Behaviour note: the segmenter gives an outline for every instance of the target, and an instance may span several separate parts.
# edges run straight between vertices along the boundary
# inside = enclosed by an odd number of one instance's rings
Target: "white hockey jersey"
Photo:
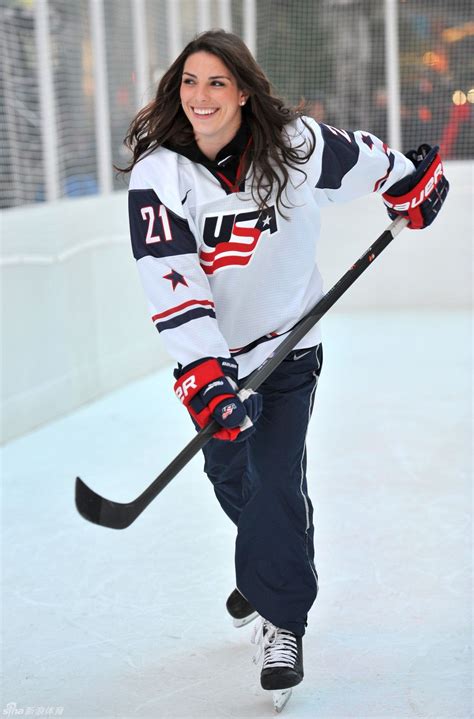
[[[311,309],[323,294],[321,277],[316,262],[316,252],[320,229],[320,207],[332,202],[345,202],[370,193],[385,191],[394,183],[413,171],[413,165],[404,155],[391,149],[369,132],[339,130],[305,117],[316,136],[316,146],[308,162],[300,167],[307,175],[291,170],[286,202],[292,208],[283,210],[287,220],[277,210],[275,196],[268,201],[268,209],[260,210],[251,195],[252,171],[251,166],[239,191],[231,191],[205,166],[163,146],[138,162],[132,171],[129,192],[129,211],[132,245],[143,287],[149,303],[151,318],[163,338],[168,352],[183,366],[204,357],[234,357],[239,365],[239,377],[245,377],[262,363],[303,315]],[[310,133],[300,119],[285,128],[292,143],[311,142]],[[317,324],[296,347],[304,349],[320,342],[320,330]]]

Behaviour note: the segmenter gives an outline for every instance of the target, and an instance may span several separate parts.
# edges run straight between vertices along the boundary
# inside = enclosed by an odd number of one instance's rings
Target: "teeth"
[[[216,111],[215,109],[203,108],[199,109],[197,108],[193,108],[195,113],[201,115],[208,115],[212,114]]]

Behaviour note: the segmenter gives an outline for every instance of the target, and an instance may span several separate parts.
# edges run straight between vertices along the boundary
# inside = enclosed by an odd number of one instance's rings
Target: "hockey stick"
[[[89,488],[78,476],[76,479],[75,501],[77,509],[84,518],[98,525],[116,529],[123,529],[132,524],[148,505],[204,446],[220,426],[216,421],[212,421],[208,426],[198,432],[195,436],[151,484],[147,489],[133,501],[126,503],[115,502],[102,497]],[[241,388],[256,390],[281,363],[287,355],[307,333],[335,303],[407,224],[407,218],[397,218],[377,239],[373,244],[317,303],[310,312],[298,322],[269,358],[249,376]]]

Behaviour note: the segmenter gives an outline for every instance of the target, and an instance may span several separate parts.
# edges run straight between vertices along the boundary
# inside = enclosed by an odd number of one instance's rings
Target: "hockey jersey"
[[[167,351],[183,366],[204,357],[233,356],[239,364],[239,378],[245,377],[268,357],[301,317],[313,307],[323,294],[322,281],[316,260],[321,207],[331,202],[345,202],[370,193],[385,191],[393,184],[413,171],[413,163],[368,132],[340,130],[305,117],[316,137],[315,148],[308,162],[299,166],[304,172],[291,170],[283,214],[277,210],[276,193],[268,200],[266,209],[260,210],[251,192],[253,174],[251,165],[239,187],[229,187],[204,165],[170,149],[161,147],[138,162],[132,170],[129,191],[129,213],[132,247],[153,322],[164,340]],[[299,119],[284,128],[289,142],[308,147],[312,138],[303,121]],[[306,348],[321,342],[320,328],[317,324],[295,348]]]

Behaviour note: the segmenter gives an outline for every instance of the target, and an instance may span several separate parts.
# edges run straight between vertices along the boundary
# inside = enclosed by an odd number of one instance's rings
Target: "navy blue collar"
[[[192,161],[203,165],[214,173],[219,172],[227,176],[231,179],[235,178],[236,173],[242,156],[248,144],[251,134],[250,127],[244,120],[236,134],[229,143],[218,152],[214,160],[209,159],[199,148],[195,140],[187,145],[183,146],[174,145],[170,143],[165,143],[164,146],[173,151],[184,156]]]

